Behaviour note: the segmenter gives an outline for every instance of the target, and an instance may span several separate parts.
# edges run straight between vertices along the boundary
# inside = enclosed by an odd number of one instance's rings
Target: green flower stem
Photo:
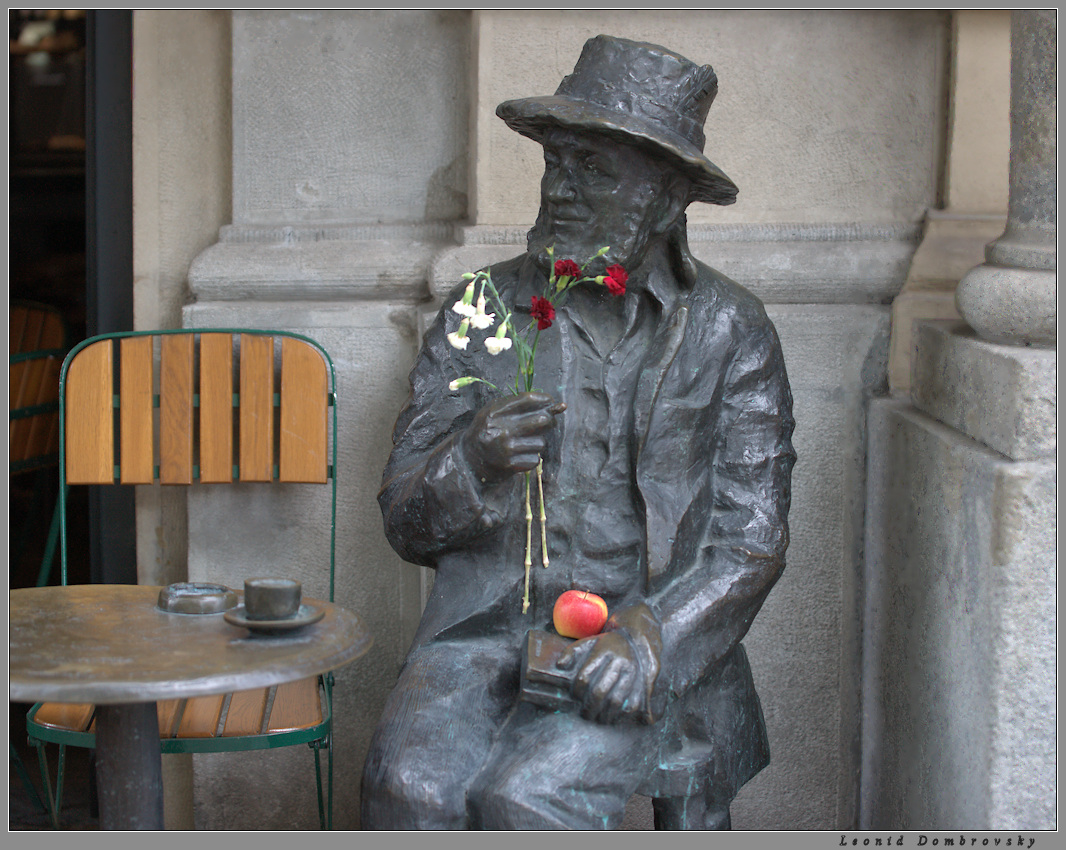
[[[475,284],[480,283],[482,296],[487,289],[502,324],[506,326],[508,336],[512,341],[518,364],[515,375],[514,392],[518,394],[524,390],[529,393],[534,387],[534,362],[540,331],[536,321],[532,321],[519,333],[512,320],[512,312],[504,305],[488,271],[483,270],[463,277],[471,282],[462,300],[467,306],[471,303]],[[551,269],[545,296],[556,308],[566,301],[571,289],[580,284],[588,282],[603,282],[587,275],[586,269],[593,260],[607,253],[607,245],[580,267],[581,276],[563,278],[564,282],[561,286],[554,270],[554,248],[548,247],[549,265]],[[526,538],[524,566],[525,573],[522,613],[526,613],[529,607],[532,531],[531,488],[530,472],[525,472],[525,504]],[[543,460],[538,458],[537,479],[542,564],[546,569],[549,565],[543,480]],[[462,378],[455,388],[479,381],[495,388],[490,382],[475,378]],[[464,335],[468,325],[465,320],[459,331]]]
[[[529,607],[529,585],[531,562],[532,514],[530,500],[530,473],[525,472],[525,495],[526,541],[524,567],[525,573],[525,579],[522,609],[522,614],[526,613]]]
[[[541,536],[541,551],[543,567],[547,568],[549,565],[549,560],[547,546],[546,517],[543,488],[543,460],[539,458],[536,470],[537,476],[539,503],[539,516]]]

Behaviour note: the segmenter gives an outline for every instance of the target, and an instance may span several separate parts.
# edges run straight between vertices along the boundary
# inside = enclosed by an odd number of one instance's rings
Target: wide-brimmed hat
[[[505,101],[496,108],[497,115],[516,131],[541,143],[546,129],[556,127],[596,131],[664,154],[693,181],[692,200],[721,205],[734,204],[738,188],[704,153],[705,139],[703,126],[718,89],[717,77],[710,65],[700,66],[659,45],[600,35],[587,41],[572,73],[563,79],[554,95]]]

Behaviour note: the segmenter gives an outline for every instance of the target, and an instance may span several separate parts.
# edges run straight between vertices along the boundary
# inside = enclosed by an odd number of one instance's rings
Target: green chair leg
[[[323,746],[323,740],[311,741],[308,745],[314,750],[316,783],[320,829],[325,830],[332,830],[333,786],[333,758],[332,735],[330,731],[325,738],[325,746],[327,750],[327,787],[324,795],[323,788],[320,752]]]
[[[328,734],[328,751],[327,760],[328,764],[327,781],[327,829],[332,831],[333,825],[332,821],[333,809],[333,768],[334,764],[332,728]]]
[[[57,768],[57,775],[56,792],[53,794],[50,778],[44,741],[36,744],[43,786],[46,794],[46,800],[49,814],[53,829],[59,830],[59,813],[61,809],[62,793],[62,785],[64,777],[65,745],[59,745],[59,758]]]
[[[59,753],[57,769],[56,794],[55,793],[57,819],[62,807],[62,803],[65,775],[65,759],[66,745],[59,745]]]
[[[62,496],[57,499],[50,525],[43,556],[37,580],[37,587],[43,587],[48,584],[55,557],[58,540],[59,530],[60,508],[59,500]]]
[[[33,805],[42,813],[48,813],[48,808],[42,800],[28,773],[20,756],[13,744],[9,742],[10,748],[10,759]]]
[[[314,750],[318,811],[320,825],[320,829],[325,830],[326,826],[324,807],[319,748],[320,748],[320,741],[310,742],[309,746]]]
[[[16,567],[20,566],[30,540],[38,526],[38,518],[44,506],[49,483],[49,474],[55,470],[45,467],[37,470],[34,474],[34,483],[33,494],[20,530],[17,536],[12,536],[16,543],[14,550],[11,554],[11,564]]]

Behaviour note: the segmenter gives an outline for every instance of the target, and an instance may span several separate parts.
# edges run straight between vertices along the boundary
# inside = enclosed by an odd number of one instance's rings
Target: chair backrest
[[[60,379],[60,481],[64,491],[68,484],[152,484],[175,485],[273,482],[332,483],[329,597],[333,601],[336,503],[336,416],[335,370],[327,352],[313,340],[287,331],[238,329],[183,329],[105,334],[87,340],[73,348],[63,364]],[[66,584],[66,508],[60,512],[62,582]]]
[[[67,347],[67,329],[62,315],[54,307],[27,302],[15,302],[10,305],[9,338],[9,454],[11,474],[54,465],[58,462],[59,427],[58,417],[59,378],[60,366]]]

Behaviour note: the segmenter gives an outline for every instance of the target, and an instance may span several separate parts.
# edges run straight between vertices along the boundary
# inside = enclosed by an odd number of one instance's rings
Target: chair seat
[[[195,739],[228,738],[277,734],[313,728],[323,723],[324,717],[319,692],[319,677],[312,677],[280,685],[225,694],[185,699],[165,700],[157,703],[161,739]],[[29,717],[30,722],[50,730],[91,734],[95,728],[95,705],[89,704],[42,703]]]
[[[43,703],[37,710],[30,719],[34,722],[50,729],[78,732],[92,731],[95,724],[94,720],[95,706],[91,704]]]

